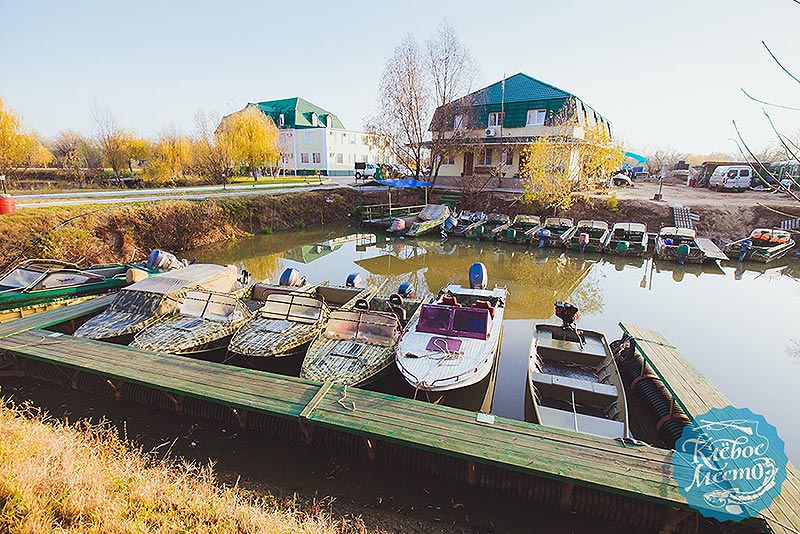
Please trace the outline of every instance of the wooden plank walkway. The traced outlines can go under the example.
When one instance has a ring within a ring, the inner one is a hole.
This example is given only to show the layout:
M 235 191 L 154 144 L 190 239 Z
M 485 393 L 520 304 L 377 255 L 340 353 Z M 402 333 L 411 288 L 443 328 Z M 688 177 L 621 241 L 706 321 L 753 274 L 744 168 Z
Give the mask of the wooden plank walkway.
M 91 299 L 80 303 L 72 304 L 56 309 L 8 322 L 0 324 L 0 338 L 4 337 L 35 328 L 45 328 L 83 316 L 99 312 L 107 307 L 116 296 L 112 294 L 101 297 Z
M 728 257 L 724 253 L 714 242 L 707 238 L 697 237 L 695 241 L 700 249 L 704 252 L 707 258 L 718 260 L 728 260 Z
M 732 404 L 725 396 L 660 333 L 626 323 L 618 323 L 623 331 L 634 338 L 637 349 L 673 396 L 686 415 L 691 419 L 707 412 L 713 408 L 723 408 Z M 784 532 L 797 534 L 800 530 L 800 474 L 790 462 L 786 469 L 786 479 L 783 484 L 781 494 L 775 498 L 771 506 L 762 513 L 774 532 Z

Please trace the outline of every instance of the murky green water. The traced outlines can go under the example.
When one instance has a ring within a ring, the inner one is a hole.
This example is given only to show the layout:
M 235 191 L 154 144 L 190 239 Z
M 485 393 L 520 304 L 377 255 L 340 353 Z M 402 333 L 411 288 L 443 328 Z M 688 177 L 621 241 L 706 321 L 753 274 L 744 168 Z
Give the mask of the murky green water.
M 520 246 L 452 239 L 444 243 L 436 240 L 391 240 L 342 226 L 248 238 L 194 253 L 200 261 L 241 264 L 259 278 L 275 281 L 285 267 L 295 267 L 313 283 L 328 280 L 342 284 L 349 273 L 358 272 L 369 282 L 395 289 L 403 281 L 412 281 L 418 294 L 428 291 L 435 293 L 450 281 L 466 285 L 469 264 L 480 260 L 488 267 L 490 283 L 509 287 L 505 328 L 492 413 L 523 420 L 526 371 L 533 323 L 553 320 L 553 301 L 570 299 L 581 308 L 580 327 L 604 332 L 610 341 L 620 337 L 620 320 L 661 332 L 736 405 L 764 414 L 778 429 L 793 463 L 800 463 L 800 404 L 796 396 L 800 386 L 800 261 L 784 259 L 768 266 L 747 263 L 742 271 L 734 265 L 683 266 L 650 260 L 615 258 L 550 251 L 543 253 Z

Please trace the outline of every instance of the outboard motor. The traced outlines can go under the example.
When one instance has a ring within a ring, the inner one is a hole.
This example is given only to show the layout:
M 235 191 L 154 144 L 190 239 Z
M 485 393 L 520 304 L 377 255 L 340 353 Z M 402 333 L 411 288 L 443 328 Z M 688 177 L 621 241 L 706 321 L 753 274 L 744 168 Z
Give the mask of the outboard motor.
M 346 283 L 346 287 L 355 288 L 363 288 L 364 284 L 363 280 L 360 274 L 356 273 L 352 273 L 347 276 Z
M 301 287 L 305 285 L 306 281 L 306 277 L 301 277 L 299 271 L 293 268 L 287 268 L 281 275 L 279 281 L 279 285 L 283 286 L 296 287 Z
M 475 262 L 470 266 L 469 273 L 470 288 L 475 289 L 486 289 L 488 284 L 488 277 L 487 270 L 484 264 L 480 262 Z
M 406 221 L 401 218 L 396 218 L 392 220 L 391 225 L 389 229 L 390 232 L 401 232 L 405 231 L 406 227 Z
M 551 236 L 551 231 L 546 228 L 542 228 L 537 232 L 537 236 L 539 240 L 538 247 L 539 249 L 543 249 L 546 246 L 547 242 Z
M 149 269 L 156 270 L 171 270 L 180 268 L 184 266 L 184 263 L 177 259 L 173 254 L 156 249 L 151 252 L 149 256 L 146 264 Z
M 242 269 L 238 280 L 240 284 L 244 287 L 244 286 L 248 286 L 250 283 L 251 276 L 250 272 L 245 269 Z
M 457 226 L 459 221 L 458 220 L 455 216 L 451 215 L 444 221 L 443 227 L 446 231 L 450 231 L 451 230 Z
M 405 282 L 400 285 L 398 289 L 398 293 L 401 297 L 406 298 L 413 297 L 415 292 L 413 287 L 410 282 Z
M 574 329 L 573 323 L 578 319 L 578 309 L 575 305 L 565 301 L 557 301 L 555 304 L 555 316 L 562 320 L 562 329 Z

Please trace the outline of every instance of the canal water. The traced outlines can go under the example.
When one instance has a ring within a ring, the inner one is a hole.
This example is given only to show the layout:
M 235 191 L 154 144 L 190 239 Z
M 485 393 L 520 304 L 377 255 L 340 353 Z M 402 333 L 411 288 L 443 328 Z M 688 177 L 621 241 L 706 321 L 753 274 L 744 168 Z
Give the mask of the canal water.
M 685 266 L 639 258 L 621 258 L 556 251 L 539 251 L 522 246 L 457 239 L 394 239 L 343 226 L 256 236 L 192 252 L 198 261 L 235 264 L 250 271 L 256 278 L 274 282 L 286 267 L 296 267 L 312 284 L 326 281 L 343 284 L 349 273 L 360 273 L 364 281 L 393 290 L 402 282 L 412 281 L 418 295 L 437 292 L 448 283 L 468 284 L 467 274 L 470 264 L 479 260 L 487 266 L 490 286 L 495 284 L 508 287 L 503 340 L 492 409 L 495 415 L 523 420 L 527 364 L 533 325 L 537 322 L 558 322 L 552 314 L 555 300 L 570 300 L 581 308 L 578 327 L 604 332 L 609 342 L 622 336 L 618 322 L 627 322 L 662 333 L 738 407 L 749 407 L 777 427 L 792 462 L 800 464 L 800 403 L 795 395 L 800 391 L 800 259 L 784 259 L 768 265 L 748 263 L 742 268 L 733 263 Z M 402 379 L 397 374 L 380 388 L 394 393 Z

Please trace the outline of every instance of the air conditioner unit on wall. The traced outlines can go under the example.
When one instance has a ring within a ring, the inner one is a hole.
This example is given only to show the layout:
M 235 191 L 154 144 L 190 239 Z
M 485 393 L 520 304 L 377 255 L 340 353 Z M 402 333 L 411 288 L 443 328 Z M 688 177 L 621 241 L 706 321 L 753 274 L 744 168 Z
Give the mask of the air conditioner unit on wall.
M 494 128 L 487 128 L 485 131 L 485 136 L 488 137 L 494 137 L 496 134 L 496 132 Z

